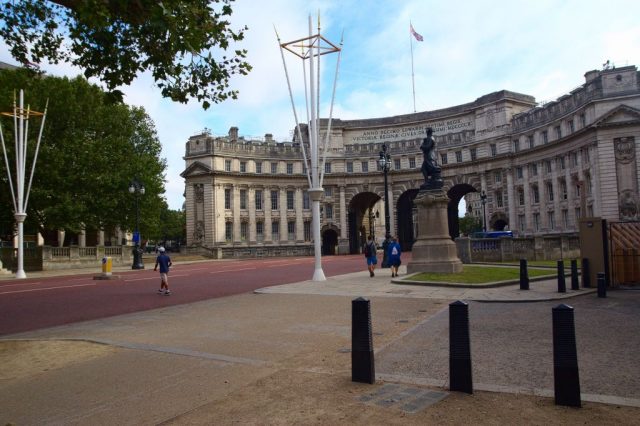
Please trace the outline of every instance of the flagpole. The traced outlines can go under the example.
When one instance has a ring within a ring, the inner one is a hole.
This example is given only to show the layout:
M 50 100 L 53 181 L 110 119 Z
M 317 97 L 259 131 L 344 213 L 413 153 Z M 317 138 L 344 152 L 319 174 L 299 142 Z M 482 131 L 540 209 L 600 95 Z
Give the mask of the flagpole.
M 411 62 L 412 78 L 412 83 L 413 103 L 414 113 L 416 112 L 415 91 L 414 67 L 413 51 L 412 44 L 412 39 L 413 35 L 410 30 L 409 34 L 410 38 Z M 410 28 L 412 28 L 412 24 L 410 20 Z

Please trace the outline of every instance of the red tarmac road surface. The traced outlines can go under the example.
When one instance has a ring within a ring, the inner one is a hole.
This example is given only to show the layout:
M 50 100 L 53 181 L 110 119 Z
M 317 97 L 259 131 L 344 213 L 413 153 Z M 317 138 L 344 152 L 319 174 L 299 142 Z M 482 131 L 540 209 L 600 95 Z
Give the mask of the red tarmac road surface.
M 170 297 L 156 294 L 160 282 L 159 275 L 148 262 L 146 270 L 113 273 L 121 278 L 117 280 L 93 280 L 95 273 L 80 275 L 0 281 L 0 335 L 8 334 L 129 313 L 249 292 L 263 287 L 309 280 L 313 275 L 314 257 L 293 257 L 226 261 L 216 261 L 173 265 L 169 275 L 169 283 L 172 293 Z M 339 275 L 366 269 L 364 258 L 360 255 L 322 257 L 322 267 L 326 276 Z

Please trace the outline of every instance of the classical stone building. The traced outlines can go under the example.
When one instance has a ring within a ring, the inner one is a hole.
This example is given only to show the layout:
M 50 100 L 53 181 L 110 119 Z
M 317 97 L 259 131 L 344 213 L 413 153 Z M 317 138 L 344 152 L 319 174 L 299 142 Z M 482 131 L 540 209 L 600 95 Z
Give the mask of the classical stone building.
M 586 72 L 585 83 L 555 101 L 539 105 L 532 96 L 502 90 L 483 96 L 469 103 L 438 110 L 383 118 L 354 120 L 332 120 L 331 141 L 324 172 L 321 230 L 323 253 L 358 253 L 366 234 L 373 233 L 379 240 L 384 236 L 383 175 L 377 161 L 383 144 L 387 145 L 393 166 L 389 173 L 390 229 L 408 249 L 415 237 L 413 201 L 424 178 L 420 171 L 423 155 L 419 148 L 427 127 L 433 127 L 446 191 L 450 198 L 449 229 L 453 238 L 458 235 L 457 205 L 464 196 L 470 213 L 487 220 L 487 229 L 509 229 L 522 236 L 576 232 L 578 220 L 582 216 L 601 217 L 612 221 L 635 220 L 640 218 L 639 189 L 640 164 L 636 155 L 640 147 L 640 91 L 639 74 L 635 66 Z M 261 140 L 248 140 L 238 134 L 238 128 L 231 128 L 227 136 L 213 136 L 208 132 L 190 137 L 186 145 L 184 178 L 186 182 L 187 242 L 190 250 L 210 251 L 222 257 L 311 253 L 311 213 L 300 141 L 277 142 L 268 134 Z M 326 120 L 320 126 L 326 130 Z

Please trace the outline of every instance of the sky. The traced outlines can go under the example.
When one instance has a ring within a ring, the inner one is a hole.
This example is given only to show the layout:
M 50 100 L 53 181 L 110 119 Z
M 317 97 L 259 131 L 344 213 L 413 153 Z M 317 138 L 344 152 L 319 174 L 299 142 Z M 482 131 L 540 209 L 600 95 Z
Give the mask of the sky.
M 249 75 L 233 77 L 230 84 L 240 92 L 238 99 L 212 105 L 206 112 L 196 100 L 185 105 L 163 99 L 148 73 L 141 75 L 128 87 L 122 88 L 126 103 L 144 107 L 155 123 L 167 163 L 165 195 L 171 210 L 183 207 L 184 180 L 179 176 L 185 167 L 183 159 L 187 138 L 208 128 L 213 135 L 226 135 L 230 127 L 236 126 L 244 137 L 261 137 L 270 132 L 277 141 L 288 140 L 295 123 L 281 57 L 274 26 L 283 43 L 308 36 L 308 17 L 312 14 L 315 28 L 319 13 L 322 35 L 335 44 L 343 43 L 333 111 L 333 118 L 348 119 L 376 118 L 414 112 L 412 81 L 412 48 L 416 111 L 427 111 L 459 105 L 495 91 L 508 90 L 534 96 L 538 102 L 553 100 L 583 84 L 585 71 L 600 69 L 607 60 L 617 66 L 640 65 L 640 2 L 617 0 L 602 1 L 584 0 L 437 1 L 433 0 L 274 0 L 268 1 L 238 0 L 231 4 L 234 12 L 230 19 L 233 28 L 249 27 L 244 40 L 231 48 L 248 49 L 248 62 L 254 67 Z M 337 54 L 325 55 L 321 83 L 321 117 L 328 117 Z M 304 88 L 300 60 L 292 54 L 285 54 L 299 118 L 304 114 Z M 82 72 L 67 65 L 40 65 L 48 74 L 74 76 Z M 15 64 L 4 45 L 0 42 L 0 61 Z M 409 30 L 410 21 L 424 41 L 412 40 Z

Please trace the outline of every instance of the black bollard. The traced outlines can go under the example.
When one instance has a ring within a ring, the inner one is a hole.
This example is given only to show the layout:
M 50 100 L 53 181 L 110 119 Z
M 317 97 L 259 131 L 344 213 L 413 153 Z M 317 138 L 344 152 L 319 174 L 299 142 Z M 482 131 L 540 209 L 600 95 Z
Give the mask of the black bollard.
M 579 290 L 579 282 L 578 275 L 577 260 L 572 258 L 571 263 L 571 289 L 574 290 Z
M 370 308 L 370 301 L 361 297 L 352 300 L 352 381 L 357 382 L 375 384 L 375 372 Z
M 566 287 L 564 271 L 564 267 L 563 260 L 558 260 L 557 263 L 557 270 L 558 292 L 561 293 L 566 293 Z
M 574 311 L 573 307 L 563 304 L 552 309 L 553 331 L 554 382 L 555 404 L 560 405 L 576 407 L 581 407 L 580 386 L 575 333 L 574 316 Z
M 598 274 L 597 272 L 597 296 L 600 298 L 606 298 L 607 296 L 607 290 L 606 286 L 605 273 L 603 273 L 599 272 Z
M 585 288 L 589 288 L 591 287 L 590 278 L 589 259 L 587 258 L 583 258 L 581 267 L 582 273 L 582 286 Z
M 523 290 L 529 290 L 529 280 L 527 266 L 527 260 L 525 259 L 520 259 L 520 289 Z
M 449 305 L 449 314 L 450 364 L 450 390 L 464 392 L 471 394 L 473 393 L 471 361 L 469 325 L 468 304 L 461 301 L 456 301 Z

